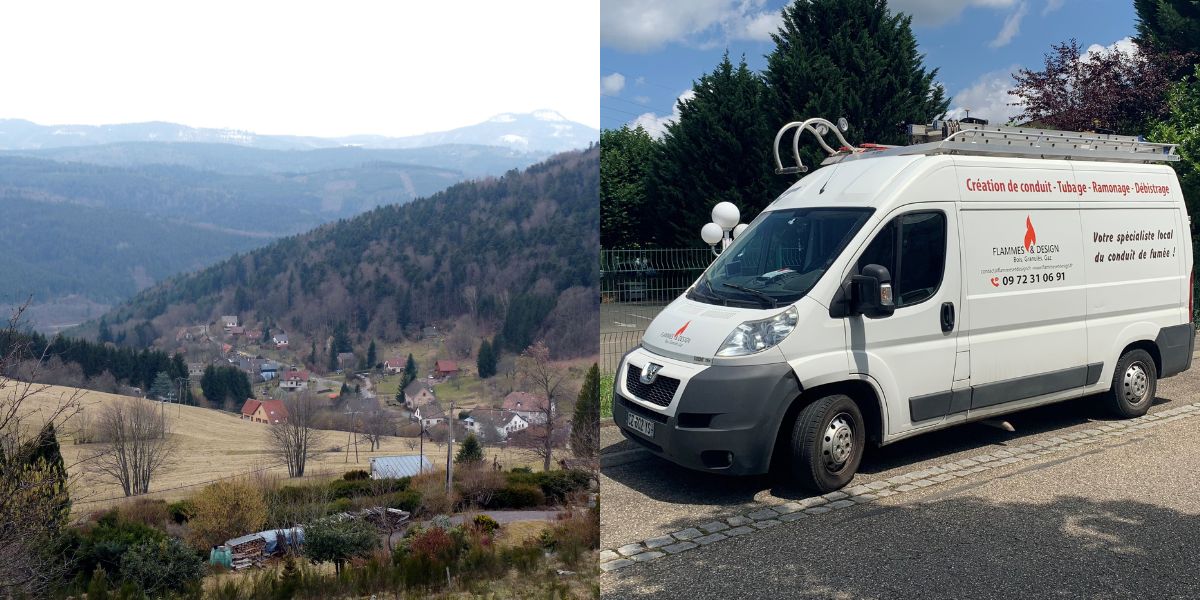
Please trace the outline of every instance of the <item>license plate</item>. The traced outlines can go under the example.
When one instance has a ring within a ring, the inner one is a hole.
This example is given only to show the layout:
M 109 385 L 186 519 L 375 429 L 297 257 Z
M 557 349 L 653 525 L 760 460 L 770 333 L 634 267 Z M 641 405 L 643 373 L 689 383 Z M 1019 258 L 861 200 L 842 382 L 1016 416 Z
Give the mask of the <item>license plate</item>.
M 629 412 L 627 415 L 627 425 L 632 429 L 648 437 L 654 438 L 655 425 L 653 421 L 636 414 Z

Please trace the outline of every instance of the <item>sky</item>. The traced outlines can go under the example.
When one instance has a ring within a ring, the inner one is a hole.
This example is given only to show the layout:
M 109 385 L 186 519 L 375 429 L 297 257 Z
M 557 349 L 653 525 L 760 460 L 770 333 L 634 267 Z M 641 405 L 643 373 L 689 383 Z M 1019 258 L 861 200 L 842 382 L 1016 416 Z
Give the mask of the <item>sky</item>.
M 784 0 L 603 0 L 601 4 L 600 107 L 602 128 L 617 128 L 628 123 L 639 123 L 657 136 L 674 116 L 676 99 L 687 94 L 693 81 L 716 66 L 727 48 L 735 62 L 743 54 L 752 70 L 765 69 L 765 56 L 775 48 L 769 34 L 777 31 Z M 1012 73 L 1022 67 L 1040 71 L 1051 45 L 1075 38 L 1083 46 L 1132 48 L 1128 38 L 1135 35 L 1133 0 L 889 0 L 889 8 L 913 16 L 913 30 L 927 68 L 939 68 L 937 79 L 951 96 L 950 117 L 962 117 L 969 108 L 970 114 L 1001 124 L 1020 113 L 1011 106 Z M 833 119 L 839 115 L 811 115 Z
M 597 128 L 600 124 L 595 79 L 599 63 L 598 0 L 555 0 L 424 2 L 209 1 L 201 2 L 42 0 L 0 3 L 0 118 L 22 118 L 42 124 L 107 124 L 165 120 L 195 127 L 234 128 L 258 133 L 327 136 L 366 134 L 401 136 L 444 130 L 481 122 L 498 113 L 553 109 L 569 119 Z

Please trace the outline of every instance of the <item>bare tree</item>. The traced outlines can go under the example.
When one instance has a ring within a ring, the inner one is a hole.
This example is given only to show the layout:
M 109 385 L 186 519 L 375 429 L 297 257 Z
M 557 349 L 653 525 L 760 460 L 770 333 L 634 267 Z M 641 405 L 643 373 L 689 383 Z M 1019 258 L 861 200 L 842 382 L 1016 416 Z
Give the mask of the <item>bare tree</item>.
M 305 392 L 284 401 L 287 412 L 286 420 L 270 424 L 269 429 L 268 444 L 272 453 L 283 463 L 287 465 L 290 477 L 303 477 L 308 459 L 319 453 L 319 445 L 322 439 L 322 432 L 314 427 L 320 407 L 316 398 L 311 393 Z
M 468 306 L 469 312 L 473 318 L 478 318 L 478 301 L 479 297 L 478 290 L 475 286 L 467 286 L 462 289 L 462 295 Z
M 518 370 L 525 385 L 538 399 L 532 421 L 527 433 L 534 453 L 543 459 L 545 472 L 550 470 L 554 445 L 556 441 L 556 432 L 561 431 L 562 421 L 557 406 L 566 377 L 565 372 L 551 361 L 549 348 L 540 340 L 523 352 L 518 362 Z
M 371 445 L 370 450 L 373 451 L 379 449 L 383 437 L 397 434 L 395 424 L 390 413 L 382 410 L 376 410 L 365 415 L 361 424 L 362 435 Z
M 0 597 L 40 597 L 67 572 L 68 558 L 55 553 L 61 509 L 65 500 L 67 483 L 60 472 L 38 461 L 31 462 L 39 428 L 22 426 L 21 420 L 37 415 L 34 420 L 60 428 L 78 409 L 79 390 L 56 394 L 48 386 L 34 383 L 37 377 L 21 381 L 12 377 L 21 362 L 32 359 L 38 363 L 45 357 L 45 349 L 33 347 L 29 339 L 18 331 L 26 305 L 14 309 L 6 326 L 0 330 L 0 441 L 3 445 L 4 458 L 0 460 Z
M 149 493 L 152 478 L 170 463 L 175 447 L 160 411 L 164 408 L 160 404 L 141 398 L 120 400 L 101 408 L 95 424 L 95 436 L 103 444 L 91 457 L 93 465 L 103 476 L 120 484 L 126 497 Z

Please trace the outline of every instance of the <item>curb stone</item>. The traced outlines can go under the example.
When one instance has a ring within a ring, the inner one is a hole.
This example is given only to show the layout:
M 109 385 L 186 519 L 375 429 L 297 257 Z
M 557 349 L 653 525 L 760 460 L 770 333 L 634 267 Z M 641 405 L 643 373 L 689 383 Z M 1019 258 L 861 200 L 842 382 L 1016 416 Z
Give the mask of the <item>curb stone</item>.
M 1030 460 L 1061 450 L 1069 450 L 1110 438 L 1134 434 L 1160 424 L 1200 416 L 1200 402 L 1193 402 L 1158 413 L 1124 421 L 1104 423 L 1096 427 L 1022 445 L 995 450 L 987 454 L 959 460 L 822 495 L 787 502 L 781 505 L 763 505 L 755 510 L 638 542 L 623 545 L 615 549 L 601 549 L 599 559 L 601 572 L 612 572 L 640 562 L 650 562 L 671 554 L 680 554 L 696 548 L 802 519 L 872 502 L 879 499 L 943 483 L 998 467 Z

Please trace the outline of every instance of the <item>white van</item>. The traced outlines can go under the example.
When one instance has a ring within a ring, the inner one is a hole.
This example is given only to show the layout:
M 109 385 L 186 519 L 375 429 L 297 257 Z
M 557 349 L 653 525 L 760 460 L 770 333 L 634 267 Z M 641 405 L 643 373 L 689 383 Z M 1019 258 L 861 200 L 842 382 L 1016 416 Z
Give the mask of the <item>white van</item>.
M 1126 137 L 959 124 L 941 141 L 866 151 L 848 146 L 832 122 L 814 118 L 782 129 L 795 128 L 793 154 L 802 133 L 811 131 L 833 156 L 782 194 L 748 226 L 689 289 L 656 316 L 638 348 L 624 356 L 614 386 L 614 419 L 625 434 L 660 456 L 697 470 L 733 474 L 767 473 L 774 459 L 785 459 L 798 483 L 824 493 L 851 481 L 866 443 L 886 444 L 921 433 L 1091 394 L 1126 418 L 1144 414 L 1153 402 L 1157 380 L 1189 369 L 1193 347 L 1190 223 L 1175 172 L 1162 162 L 1176 159 L 1173 147 Z M 834 152 L 822 138 L 832 130 L 847 151 Z M 803 172 L 798 155 L 796 165 L 780 172 Z

